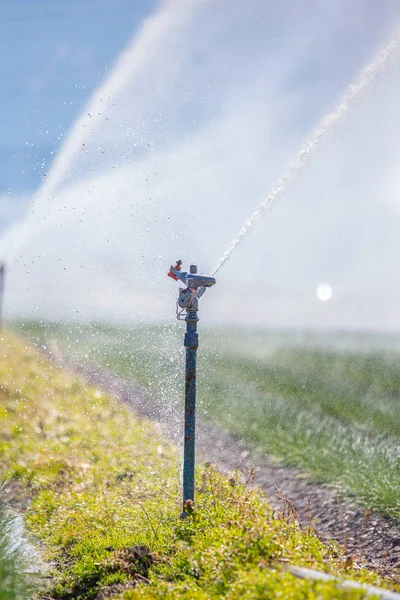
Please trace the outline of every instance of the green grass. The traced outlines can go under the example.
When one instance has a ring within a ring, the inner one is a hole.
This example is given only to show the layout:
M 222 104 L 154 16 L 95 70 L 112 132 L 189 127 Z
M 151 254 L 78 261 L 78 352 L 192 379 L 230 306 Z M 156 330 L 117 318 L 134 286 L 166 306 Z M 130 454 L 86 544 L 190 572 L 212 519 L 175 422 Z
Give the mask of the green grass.
M 301 468 L 311 479 L 330 483 L 385 515 L 400 519 L 400 347 L 396 337 L 336 334 L 330 336 L 237 330 L 232 332 L 222 330 L 202 332 L 199 353 L 199 409 L 204 418 L 213 420 L 247 440 L 250 444 L 287 463 Z M 56 339 L 66 353 L 80 361 L 88 360 L 103 365 L 151 390 L 161 406 L 180 414 L 182 410 L 183 353 L 182 344 L 184 324 L 171 328 L 155 327 L 116 327 L 99 325 L 72 327 L 43 327 L 28 323 L 23 329 L 36 340 Z
M 209 367 L 208 373 L 214 369 L 214 376 L 203 381 L 213 399 L 209 409 L 222 425 L 248 440 L 254 445 L 292 465 L 299 467 L 314 480 L 328 482 L 357 497 L 363 502 L 387 515 L 400 519 L 400 447 L 399 434 L 394 424 L 399 412 L 398 398 L 394 395 L 388 400 L 376 393 L 376 407 L 370 407 L 370 391 L 360 390 L 371 373 L 365 366 L 370 360 L 370 356 L 357 357 L 356 363 L 361 383 L 357 381 L 350 385 L 339 372 L 351 369 L 352 356 L 346 357 L 325 353 L 322 359 L 319 351 L 314 364 L 312 353 L 305 353 L 306 360 L 310 360 L 309 372 L 302 373 L 304 354 L 299 352 L 293 364 L 301 366 L 295 372 L 280 366 L 275 369 L 273 364 L 267 368 L 233 358 L 224 358 Z M 234 393 L 227 392 L 228 385 L 232 386 Z M 274 359 L 281 364 L 278 352 Z M 323 367 L 332 370 L 325 373 Z M 364 367 L 366 376 L 363 380 Z
M 257 490 L 240 484 L 236 476 L 224 477 L 209 465 L 197 470 L 196 503 L 186 520 L 179 520 L 180 502 L 177 454 L 149 423 L 139 419 L 118 403 L 70 374 L 62 371 L 24 343 L 2 333 L 2 362 L 0 368 L 0 459 L 7 477 L 25 490 L 31 501 L 25 517 L 27 529 L 40 542 L 44 557 L 55 565 L 53 588 L 45 594 L 55 600 L 94 600 L 102 589 L 112 596 L 127 600 L 137 598 L 238 599 L 290 598 L 295 600 L 362 599 L 365 592 L 337 590 L 334 583 L 309 582 L 297 579 L 285 571 L 285 564 L 293 563 L 379 585 L 393 585 L 367 571 L 351 566 L 335 545 L 325 546 L 308 530 L 304 531 L 272 510 Z

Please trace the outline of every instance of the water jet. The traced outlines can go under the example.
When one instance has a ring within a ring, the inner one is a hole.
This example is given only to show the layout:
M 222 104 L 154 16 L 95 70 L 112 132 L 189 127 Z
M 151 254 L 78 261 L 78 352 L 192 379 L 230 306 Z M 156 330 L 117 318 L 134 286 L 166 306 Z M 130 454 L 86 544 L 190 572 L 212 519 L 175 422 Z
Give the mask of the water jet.
M 229 258 L 236 247 L 247 234 L 274 204 L 278 200 L 286 193 L 288 186 L 297 176 L 305 166 L 321 143 L 349 111 L 355 102 L 369 89 L 376 77 L 400 46 L 400 30 L 397 31 L 393 39 L 360 73 L 356 81 L 349 85 L 336 108 L 325 116 L 320 122 L 315 131 L 302 147 L 295 161 L 290 164 L 283 176 L 277 183 L 268 196 L 264 199 L 256 210 L 244 224 L 242 228 L 219 260 L 212 274 L 216 274 Z

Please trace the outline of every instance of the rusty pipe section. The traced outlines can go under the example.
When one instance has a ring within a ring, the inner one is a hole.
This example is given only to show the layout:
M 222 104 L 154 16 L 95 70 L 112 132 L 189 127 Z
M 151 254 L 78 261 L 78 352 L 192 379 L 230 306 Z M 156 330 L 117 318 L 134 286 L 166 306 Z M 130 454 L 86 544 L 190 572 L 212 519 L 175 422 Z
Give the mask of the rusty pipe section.
M 198 303 L 196 299 L 186 310 L 186 332 L 184 340 L 184 345 L 186 349 L 185 386 L 185 404 L 184 427 L 184 451 L 183 474 L 183 511 L 180 517 L 185 518 L 187 515 L 187 509 L 194 500 L 195 457 L 195 436 L 196 414 L 196 365 L 198 342 L 197 324 L 198 320 Z

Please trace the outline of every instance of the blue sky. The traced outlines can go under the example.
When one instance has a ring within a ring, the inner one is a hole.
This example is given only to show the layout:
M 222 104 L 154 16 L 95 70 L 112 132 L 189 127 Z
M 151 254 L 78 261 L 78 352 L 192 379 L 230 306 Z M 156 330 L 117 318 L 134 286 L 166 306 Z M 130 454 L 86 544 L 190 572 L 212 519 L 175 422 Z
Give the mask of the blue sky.
M 0 239 L 0 250 L 20 244 L 9 285 L 9 304 L 19 313 L 34 310 L 39 314 L 108 316 L 145 314 L 149 302 L 164 306 L 165 295 L 175 293 L 162 278 L 167 264 L 188 254 L 206 269 L 212 268 L 243 224 L 269 192 L 323 116 L 334 109 L 348 86 L 391 38 L 400 21 L 400 3 L 396 0 L 304 0 L 246 0 L 212 0 L 23 2 L 0 1 L 0 86 L 0 229 L 11 234 Z M 400 327 L 400 315 L 396 301 L 400 288 L 390 274 L 399 255 L 398 163 L 400 159 L 400 77 L 398 53 L 327 141 L 284 199 L 243 242 L 219 275 L 222 283 L 214 309 L 221 318 L 260 318 L 263 323 L 316 326 Z M 335 289 L 328 308 L 315 303 L 315 288 L 325 280 Z M 248 290 L 263 296 L 263 310 L 247 310 Z M 27 213 L 22 229 L 8 229 Z M 235 284 L 238 269 L 246 292 Z M 26 294 L 20 294 L 19 281 L 26 281 Z M 64 274 L 70 269 L 74 284 Z M 390 289 L 381 287 L 388 278 Z
M 113 64 L 117 55 L 127 43 L 147 12 L 152 9 L 154 3 L 149 0 L 0 0 L 0 194 L 10 192 L 17 195 L 34 190 L 40 183 L 42 173 L 47 170 L 65 135 L 85 102 Z

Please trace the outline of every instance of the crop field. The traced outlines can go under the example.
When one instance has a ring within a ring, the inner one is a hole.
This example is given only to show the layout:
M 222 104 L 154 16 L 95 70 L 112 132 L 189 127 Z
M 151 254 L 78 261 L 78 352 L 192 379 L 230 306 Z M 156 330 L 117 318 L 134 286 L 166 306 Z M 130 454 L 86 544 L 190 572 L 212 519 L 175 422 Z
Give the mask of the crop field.
M 400 341 L 398 337 L 367 334 L 324 334 L 215 329 L 211 332 L 205 329 L 201 332 L 198 365 L 198 401 L 201 417 L 219 424 L 277 460 L 298 467 L 313 481 L 329 483 L 384 515 L 400 519 Z M 179 418 L 183 411 L 183 327 L 129 327 L 97 325 L 61 326 L 32 323 L 16 326 L 35 342 L 43 345 L 56 343 L 68 357 L 79 362 L 86 361 L 103 366 L 127 379 L 133 380 L 154 394 L 161 409 L 173 412 Z
M 279 598 L 298 600 L 363 600 L 366 591 L 359 589 L 338 589 L 335 581 L 306 581 L 288 572 L 287 565 L 312 568 L 357 582 L 398 589 L 394 577 L 383 578 L 349 561 L 344 551 L 335 544 L 324 545 L 309 528 L 303 528 L 269 506 L 260 492 L 250 484 L 241 485 L 236 472 L 225 478 L 211 465 L 198 465 L 196 503 L 185 520 L 178 519 L 181 508 L 176 451 L 149 422 L 138 418 L 120 403 L 96 388 L 86 386 L 80 378 L 59 368 L 30 346 L 7 334 L 2 334 L 3 360 L 0 366 L 0 452 L 2 476 L 15 485 L 28 502 L 24 514 L 26 535 L 39 546 L 42 560 L 48 561 L 45 581 L 36 583 L 35 590 L 28 590 L 19 559 L 0 544 L 0 574 L 7 587 L 0 586 L 0 598 L 6 600 L 26 599 L 79 600 L 182 598 L 203 600 L 217 598 L 229 600 Z M 0 529 L 8 526 L 0 518 Z

